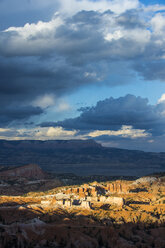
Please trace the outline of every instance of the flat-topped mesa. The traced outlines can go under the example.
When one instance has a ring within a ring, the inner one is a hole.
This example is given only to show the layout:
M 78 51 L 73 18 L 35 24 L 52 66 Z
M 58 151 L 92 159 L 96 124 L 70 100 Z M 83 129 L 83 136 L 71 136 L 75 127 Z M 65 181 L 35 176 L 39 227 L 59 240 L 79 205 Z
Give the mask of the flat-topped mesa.
M 29 179 L 45 179 L 47 175 L 46 174 L 38 165 L 34 164 L 28 164 L 30 165 L 26 165 L 18 167 L 12 168 L 13 167 L 6 169 L 8 170 L 0 171 L 0 178 L 3 179 L 8 179 L 21 177 Z

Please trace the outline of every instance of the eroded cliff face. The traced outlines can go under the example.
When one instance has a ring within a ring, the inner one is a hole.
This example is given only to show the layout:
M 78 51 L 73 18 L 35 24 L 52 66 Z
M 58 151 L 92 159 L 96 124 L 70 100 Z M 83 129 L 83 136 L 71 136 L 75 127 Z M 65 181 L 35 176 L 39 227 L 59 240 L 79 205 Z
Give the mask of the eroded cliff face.
M 44 179 L 46 178 L 46 174 L 38 165 L 34 164 L 27 164 L 29 165 L 19 166 L 21 167 L 12 168 L 12 167 L 6 170 L 2 171 L 0 171 L 0 179 L 4 179 L 6 180 L 11 178 L 13 179 L 19 177 L 21 177 L 31 179 Z

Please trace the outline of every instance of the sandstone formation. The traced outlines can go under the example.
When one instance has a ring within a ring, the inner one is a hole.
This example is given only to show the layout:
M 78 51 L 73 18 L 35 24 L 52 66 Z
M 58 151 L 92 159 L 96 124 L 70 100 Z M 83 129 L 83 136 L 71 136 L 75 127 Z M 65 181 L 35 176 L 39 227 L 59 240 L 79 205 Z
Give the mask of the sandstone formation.
M 111 193 L 128 193 L 128 183 L 120 181 L 115 181 L 115 182 L 108 184 L 107 185 L 106 189 Z
M 134 181 L 115 181 L 104 183 L 94 183 L 75 186 L 68 186 L 58 187 L 45 192 L 32 192 L 24 196 L 0 196 L 0 247 L 5 248 L 9 247 L 16 248 L 44 248 L 48 247 L 79 248 L 98 248 L 102 247 L 111 248 L 165 248 L 165 229 L 164 225 L 165 221 L 165 203 L 164 199 L 165 187 L 165 181 L 163 177 L 153 181 L 149 180 L 140 180 L 137 185 Z M 124 194 L 123 190 L 124 184 L 128 190 Z M 116 185 L 113 190 L 107 185 Z

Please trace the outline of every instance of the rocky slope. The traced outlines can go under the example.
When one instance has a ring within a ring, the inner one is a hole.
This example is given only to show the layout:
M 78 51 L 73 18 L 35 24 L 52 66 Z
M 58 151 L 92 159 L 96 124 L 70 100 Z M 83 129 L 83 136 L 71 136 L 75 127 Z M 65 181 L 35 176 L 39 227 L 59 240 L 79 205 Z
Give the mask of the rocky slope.
M 60 248 L 98 248 L 102 247 L 111 248 L 165 248 L 165 199 L 165 176 L 157 176 L 145 177 L 135 181 L 128 181 L 120 180 L 101 183 L 94 182 L 89 184 L 71 186 L 59 187 L 46 192 L 31 192 L 26 197 L 14 196 L 4 196 L 0 198 L 0 247 L 25 248 L 45 248 L 51 247 Z M 84 204 L 80 206 L 72 205 L 69 206 L 64 203 L 67 198 L 74 200 L 75 199 L 91 201 L 92 205 L 88 209 Z M 123 204 L 115 204 L 111 202 L 107 203 L 108 198 L 124 199 Z
M 0 195 L 20 195 L 28 193 L 30 191 L 34 191 L 43 190 L 43 191 L 52 189 L 53 188 L 63 185 L 62 181 L 57 178 L 53 177 L 49 174 L 45 172 L 37 165 L 33 164 L 28 165 L 16 167 L 7 167 L 9 168 L 3 167 L 4 168 L 0 170 Z
M 46 174 L 38 165 L 34 164 L 29 164 L 27 165 L 21 166 L 13 168 L 12 167 L 4 168 L 0 170 L 0 179 L 8 179 L 12 178 L 13 179 L 19 177 L 30 179 L 44 179 L 48 176 Z

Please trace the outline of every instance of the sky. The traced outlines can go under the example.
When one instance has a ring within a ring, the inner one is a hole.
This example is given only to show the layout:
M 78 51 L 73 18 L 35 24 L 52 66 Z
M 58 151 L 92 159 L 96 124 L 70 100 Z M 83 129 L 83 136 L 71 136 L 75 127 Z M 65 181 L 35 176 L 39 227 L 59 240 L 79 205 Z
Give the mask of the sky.
M 93 139 L 105 146 L 129 149 L 135 149 L 147 151 L 165 152 L 165 35 L 165 1 L 129 0 L 22 0 L 0 0 L 0 139 L 15 140 L 33 139 L 40 140 L 71 139 Z

